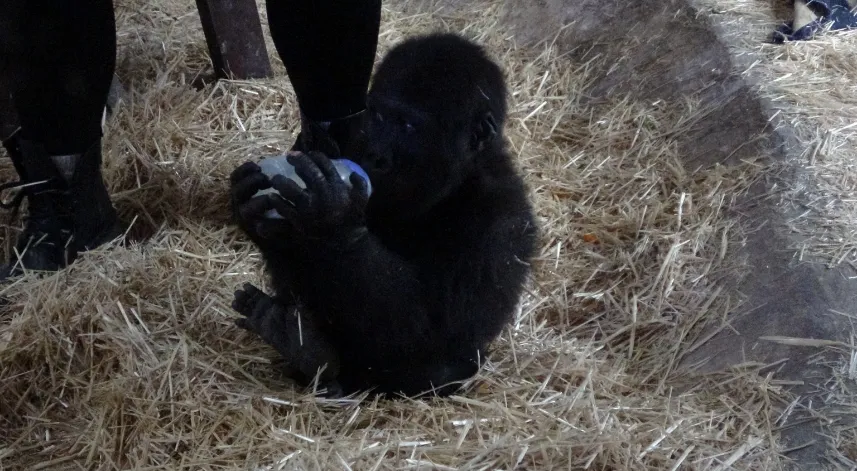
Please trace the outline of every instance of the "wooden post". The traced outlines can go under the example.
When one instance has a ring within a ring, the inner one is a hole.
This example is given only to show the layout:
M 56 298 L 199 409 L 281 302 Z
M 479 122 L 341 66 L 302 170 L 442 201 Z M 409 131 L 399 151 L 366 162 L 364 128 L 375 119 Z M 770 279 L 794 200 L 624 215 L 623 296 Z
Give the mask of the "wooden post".
M 196 0 L 211 59 L 215 70 L 215 75 L 219 78 L 250 79 L 270 76 L 272 72 L 268 57 L 260 20 L 255 0 Z

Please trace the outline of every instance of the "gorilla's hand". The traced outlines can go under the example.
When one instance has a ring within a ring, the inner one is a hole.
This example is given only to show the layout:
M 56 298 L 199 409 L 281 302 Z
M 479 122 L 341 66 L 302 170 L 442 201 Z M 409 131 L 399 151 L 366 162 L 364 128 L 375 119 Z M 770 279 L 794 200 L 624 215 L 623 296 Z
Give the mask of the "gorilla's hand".
M 350 186 L 342 180 L 332 162 L 322 153 L 315 152 L 307 154 L 290 155 L 288 160 L 295 168 L 295 172 L 306 184 L 305 190 L 288 178 L 278 175 L 271 178 L 271 184 L 283 198 L 271 198 L 276 210 L 309 238 L 326 241 L 334 241 L 338 244 L 351 242 L 366 233 L 365 222 L 365 210 L 368 199 L 368 185 L 357 173 L 350 176 Z
M 292 234 L 295 229 L 289 221 L 278 219 L 271 219 L 264 216 L 269 209 L 275 209 L 275 202 L 281 198 L 271 194 L 267 194 L 254 197 L 255 192 L 271 187 L 271 182 L 258 165 L 252 162 L 246 162 L 233 171 L 230 178 L 231 183 L 230 196 L 232 212 L 238 224 L 257 244 L 264 245 L 265 240 L 282 240 Z

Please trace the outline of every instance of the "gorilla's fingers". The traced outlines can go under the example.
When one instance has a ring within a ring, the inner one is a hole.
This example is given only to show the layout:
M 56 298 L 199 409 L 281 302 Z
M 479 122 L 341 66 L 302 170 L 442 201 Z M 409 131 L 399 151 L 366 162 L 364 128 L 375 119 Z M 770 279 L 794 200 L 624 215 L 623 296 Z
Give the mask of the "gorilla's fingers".
M 267 195 L 261 195 L 263 196 L 253 198 L 239 206 L 239 212 L 241 217 L 246 220 L 253 219 L 263 215 L 267 211 L 273 208 Z
M 309 192 L 302 188 L 294 181 L 281 175 L 276 175 L 271 180 L 271 185 L 279 194 L 283 198 L 279 198 L 272 195 L 272 202 L 276 204 L 282 199 L 289 201 L 300 211 L 305 211 L 311 201 L 311 196 Z
M 234 169 L 230 176 L 230 181 L 233 185 L 239 182 L 254 173 L 261 173 L 261 169 L 256 163 L 252 162 L 246 162 L 235 169 Z
M 299 227 L 300 225 L 297 208 L 292 203 L 280 197 L 271 194 L 270 199 L 271 205 L 276 211 L 285 221 L 293 226 Z
M 254 173 L 233 184 L 231 190 L 234 198 L 239 202 L 243 202 L 249 199 L 258 191 L 271 187 L 271 184 L 267 176 L 260 172 L 258 173 Z
M 329 181 L 335 181 L 339 179 L 339 173 L 331 160 L 324 154 L 320 152 L 310 152 L 309 155 L 310 159 L 314 162 Z
M 352 173 L 349 178 L 352 185 L 351 196 L 354 202 L 361 206 L 365 205 L 368 201 L 369 196 L 368 191 L 368 184 L 358 173 Z
M 307 189 L 314 192 L 323 191 L 328 185 L 324 174 L 316 163 L 310 157 L 305 154 L 296 155 L 290 156 L 288 161 L 294 166 L 296 174 L 305 182 Z

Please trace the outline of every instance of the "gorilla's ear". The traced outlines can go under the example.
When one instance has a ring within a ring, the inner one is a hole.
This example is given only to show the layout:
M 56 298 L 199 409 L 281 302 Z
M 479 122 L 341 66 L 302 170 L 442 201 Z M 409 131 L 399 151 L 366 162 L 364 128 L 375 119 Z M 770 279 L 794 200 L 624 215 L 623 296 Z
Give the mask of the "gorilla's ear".
M 472 145 L 474 150 L 478 152 L 483 150 L 497 135 L 497 124 L 491 112 L 489 110 L 479 117 L 474 125 L 472 136 Z

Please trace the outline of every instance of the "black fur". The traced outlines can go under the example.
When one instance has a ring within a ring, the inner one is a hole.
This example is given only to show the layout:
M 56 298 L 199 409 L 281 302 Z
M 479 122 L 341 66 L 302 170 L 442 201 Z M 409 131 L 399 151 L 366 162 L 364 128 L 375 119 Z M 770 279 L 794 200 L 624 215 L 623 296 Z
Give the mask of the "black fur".
M 252 162 L 242 165 L 233 173 L 233 208 L 241 227 L 261 249 L 278 298 L 273 301 L 247 287 L 236 294 L 236 310 L 257 320 L 239 322 L 273 345 L 307 377 L 328 363 L 328 385 L 347 394 L 367 389 L 384 394 L 451 393 L 477 372 L 486 348 L 511 319 L 529 269 L 536 236 L 536 226 L 524 184 L 504 147 L 503 130 L 506 113 L 506 89 L 501 70 L 478 46 L 455 35 L 437 34 L 406 40 L 389 52 L 377 70 L 367 101 L 368 121 L 365 128 L 369 149 L 366 155 L 352 157 L 369 173 L 374 191 L 368 201 L 359 177 L 352 178 L 353 189 L 339 180 L 326 157 L 318 153 L 291 157 L 308 190 L 280 176 L 269 181 Z M 304 318 L 312 317 L 313 336 L 307 336 L 308 323 L 304 323 L 301 349 L 312 353 L 296 353 L 294 323 L 266 321 L 266 317 L 283 318 L 290 309 L 273 306 L 298 306 Z M 256 191 L 272 185 L 282 196 L 251 198 Z M 281 220 L 263 219 L 261 214 L 274 207 L 285 217 Z M 252 298 L 265 303 L 258 309 Z

